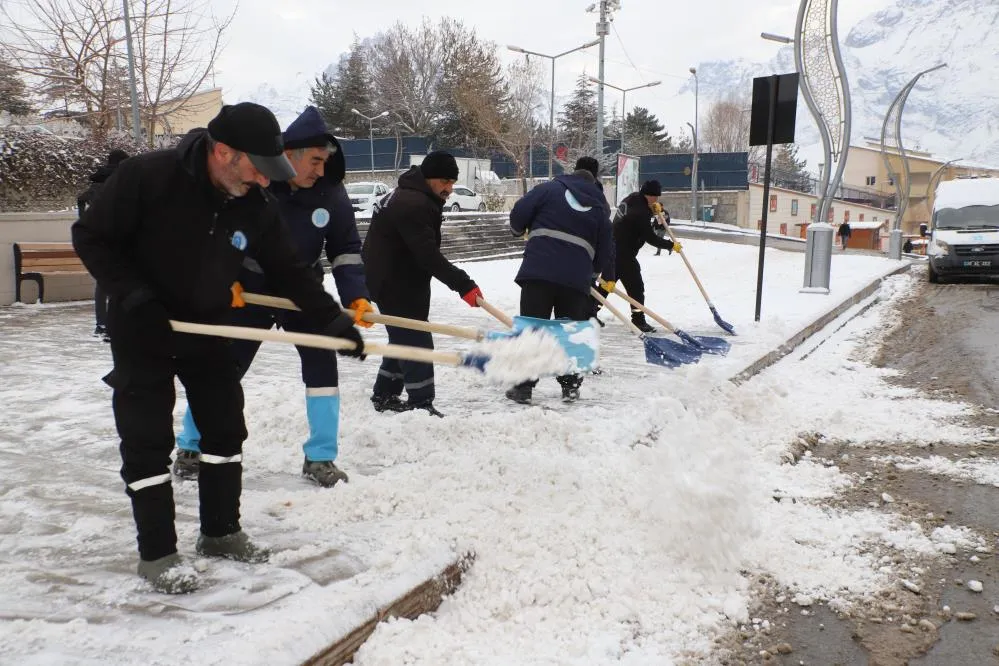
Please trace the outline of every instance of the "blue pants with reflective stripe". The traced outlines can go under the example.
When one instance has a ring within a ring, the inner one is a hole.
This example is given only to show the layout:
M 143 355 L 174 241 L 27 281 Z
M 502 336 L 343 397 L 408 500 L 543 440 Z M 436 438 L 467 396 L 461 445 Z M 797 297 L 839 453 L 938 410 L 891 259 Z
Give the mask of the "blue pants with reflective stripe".
M 339 402 L 337 364 L 335 351 L 296 346 L 301 362 L 301 374 L 306 387 L 306 410 L 310 428 L 310 436 L 303 446 L 306 458 L 312 461 L 331 461 L 336 459 L 338 450 Z M 234 311 L 230 324 L 265 329 L 278 325 L 287 331 L 313 333 L 317 332 L 302 323 L 297 313 L 276 315 L 270 309 L 254 306 L 247 306 Z M 233 340 L 229 348 L 239 369 L 241 380 L 249 368 L 260 346 L 258 341 Z M 181 432 L 175 440 L 179 449 L 199 452 L 200 434 L 188 407 L 184 415 Z

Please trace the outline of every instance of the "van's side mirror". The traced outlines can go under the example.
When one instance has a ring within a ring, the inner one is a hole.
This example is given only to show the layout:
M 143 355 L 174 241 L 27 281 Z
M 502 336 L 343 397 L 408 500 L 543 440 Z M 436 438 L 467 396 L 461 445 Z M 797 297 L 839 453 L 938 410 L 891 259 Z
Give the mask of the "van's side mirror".
M 921 237 L 926 237 L 928 234 L 928 225 L 924 223 L 920 223 L 920 233 Z

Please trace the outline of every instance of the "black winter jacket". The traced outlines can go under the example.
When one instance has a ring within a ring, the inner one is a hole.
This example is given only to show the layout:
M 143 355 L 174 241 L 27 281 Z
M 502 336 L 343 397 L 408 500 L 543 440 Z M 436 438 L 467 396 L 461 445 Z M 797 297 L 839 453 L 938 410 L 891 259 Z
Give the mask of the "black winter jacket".
M 673 243 L 670 239 L 658 237 L 655 232 L 652 220 L 653 214 L 644 195 L 636 192 L 627 196 L 621 203 L 615 212 L 613 227 L 617 262 L 635 258 L 642 247 L 647 243 L 655 247 L 672 251 Z
M 428 293 L 431 277 L 437 278 L 452 290 L 463 295 L 476 286 L 468 274 L 448 261 L 440 251 L 443 201 L 433 193 L 417 165 L 400 176 L 397 188 L 377 204 L 363 245 L 362 252 L 368 288 L 374 301 L 379 301 L 387 294 L 394 300 L 405 294 L 420 295 Z
M 78 215 L 82 217 L 85 210 L 96 198 L 102 188 L 105 181 L 110 177 L 117 167 L 106 164 L 98 168 L 90 177 L 90 185 L 78 196 L 77 201 Z
M 256 260 L 266 273 L 274 292 L 292 299 L 315 327 L 324 327 L 341 313 L 337 303 L 324 289 L 309 266 L 298 257 L 272 197 L 260 188 L 252 188 L 244 197 L 230 198 L 212 185 L 207 172 L 207 131 L 193 129 L 176 148 L 146 153 L 124 161 L 106 183 L 101 194 L 72 227 L 73 244 L 83 263 L 124 314 L 150 299 L 160 301 L 174 319 L 214 324 L 225 321 L 231 306 L 231 288 L 247 255 Z

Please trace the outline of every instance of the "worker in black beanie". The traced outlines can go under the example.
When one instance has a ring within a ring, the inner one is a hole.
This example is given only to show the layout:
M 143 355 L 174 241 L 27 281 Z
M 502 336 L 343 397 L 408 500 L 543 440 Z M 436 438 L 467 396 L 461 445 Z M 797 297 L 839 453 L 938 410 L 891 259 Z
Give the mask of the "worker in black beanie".
M 368 289 L 382 314 L 425 320 L 429 317 L 432 277 L 440 280 L 472 307 L 478 307 L 482 292 L 466 272 L 453 265 L 440 251 L 443 206 L 459 176 L 456 159 L 449 153 L 438 151 L 427 154 L 420 166 L 413 166 L 398 178 L 398 188 L 376 204 L 362 250 Z M 444 416 L 432 405 L 435 398 L 434 369 L 432 364 L 384 358 L 375 382 L 371 399 L 376 410 L 398 412 L 421 408 L 434 416 Z M 386 326 L 389 342 L 433 349 L 433 338 L 429 332 Z M 399 399 L 405 387 L 408 397 L 406 403 Z
M 640 265 L 637 256 L 642 247 L 647 243 L 655 247 L 665 249 L 671 253 L 675 249 L 680 249 L 679 243 L 675 244 L 670 239 L 658 237 L 655 233 L 653 218 L 657 210 L 662 210 L 657 200 L 662 193 L 661 184 L 655 180 L 647 180 L 638 191 L 626 196 L 615 212 L 613 222 L 615 246 L 616 275 L 629 295 L 640 303 L 644 304 L 645 290 Z M 632 321 L 642 332 L 652 332 L 656 330 L 646 321 L 643 311 L 632 306 Z

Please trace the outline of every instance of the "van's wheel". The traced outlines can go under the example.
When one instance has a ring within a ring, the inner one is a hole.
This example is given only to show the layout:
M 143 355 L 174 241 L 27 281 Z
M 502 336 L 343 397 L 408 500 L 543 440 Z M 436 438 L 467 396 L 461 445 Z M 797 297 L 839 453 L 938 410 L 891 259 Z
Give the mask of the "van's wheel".
M 935 271 L 931 262 L 928 262 L 928 282 L 935 284 L 939 283 L 940 279 L 938 273 Z

